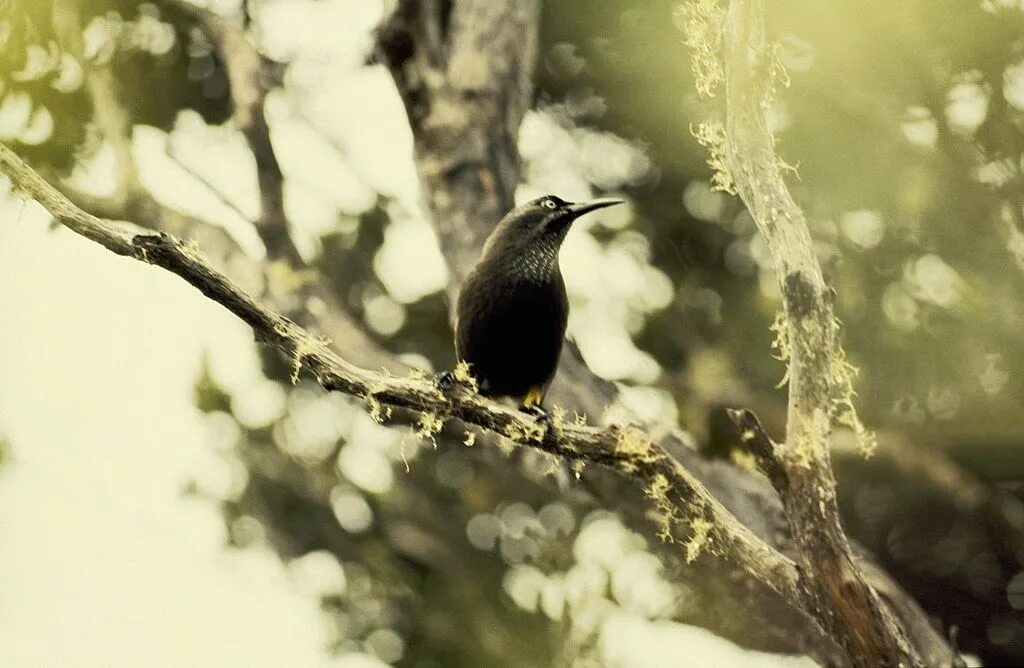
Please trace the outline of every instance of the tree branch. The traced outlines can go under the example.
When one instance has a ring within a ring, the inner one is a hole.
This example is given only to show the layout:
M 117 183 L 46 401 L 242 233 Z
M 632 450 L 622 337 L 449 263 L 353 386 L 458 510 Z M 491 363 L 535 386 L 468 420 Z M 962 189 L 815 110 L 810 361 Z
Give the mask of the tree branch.
M 801 591 L 809 611 L 835 636 L 856 666 L 923 666 L 922 659 L 907 640 L 905 631 L 864 578 L 841 527 L 828 448 L 833 417 L 845 408 L 855 422 L 852 406 L 846 405 L 849 380 L 838 341 L 838 327 L 833 308 L 833 291 L 824 280 L 805 217 L 792 198 L 785 183 L 767 119 L 773 90 L 782 75 L 775 51 L 765 36 L 763 0 L 731 0 L 724 22 L 724 79 L 726 94 L 726 116 L 721 165 L 756 222 L 772 254 L 783 297 L 790 383 L 786 444 L 775 447 L 750 415 L 737 416 L 750 444 L 759 444 L 755 451 L 782 499 L 802 565 Z
M 921 655 L 925 666 L 964 666 L 963 662 L 927 621 L 927 617 L 914 600 L 904 594 L 890 576 L 863 554 L 853 552 L 853 557 L 865 580 L 899 618 L 914 649 Z M 743 445 L 750 450 L 763 473 L 768 477 L 788 508 L 794 492 L 780 454 L 780 446 L 770 438 L 754 413 L 748 410 L 731 409 L 726 412 L 739 431 Z
M 56 179 L 58 189 L 77 206 L 101 217 L 134 221 L 146 227 L 193 241 L 224 264 L 235 267 L 252 263 L 233 237 L 222 227 L 162 204 L 142 185 L 132 150 L 132 123 L 120 99 L 115 80 L 108 67 L 85 61 L 77 6 L 68 0 L 59 0 L 54 6 L 54 21 L 64 47 L 79 61 L 84 71 L 95 120 L 102 134 L 113 145 L 120 178 L 114 197 L 97 197 Z M 195 21 L 218 50 L 229 73 L 235 121 L 246 137 L 257 163 L 262 209 L 257 229 L 270 260 L 283 262 L 293 270 L 303 265 L 302 261 L 291 240 L 283 207 L 283 177 L 271 145 L 263 107 L 267 92 L 260 74 L 267 63 L 247 40 L 241 27 L 185 0 L 167 0 Z M 361 362 L 394 370 L 405 368 L 379 347 L 348 310 L 343 308 L 329 291 L 318 286 L 303 284 L 296 295 L 289 295 L 288 312 L 300 315 L 303 321 L 316 324 L 350 355 L 356 355 Z M 312 300 L 324 305 L 315 316 L 306 310 Z M 211 184 L 192 174 L 213 191 Z M 271 286 L 272 296 L 283 297 Z
M 425 200 L 451 271 L 450 296 L 476 261 L 482 244 L 493 224 L 513 203 L 513 193 L 519 179 L 519 159 L 516 145 L 517 129 L 533 97 L 532 73 L 536 58 L 538 8 L 535 2 L 492 2 L 488 0 L 455 0 L 449 3 L 400 0 L 397 9 L 379 30 L 377 57 L 388 66 L 403 99 L 414 135 L 416 163 L 425 192 Z M 662 436 L 659 443 L 763 539 L 777 545 L 785 543 L 786 523 L 778 500 L 763 481 L 739 469 L 702 460 L 679 429 Z M 598 416 L 616 399 L 616 387 L 594 375 L 586 366 L 574 345 L 566 348 L 550 396 L 553 401 Z M 635 519 L 636 508 L 623 507 L 621 482 L 614 477 L 590 474 L 583 480 L 596 495 Z M 804 649 L 815 642 L 798 642 Z
M 359 368 L 336 355 L 323 340 L 317 339 L 287 318 L 263 306 L 210 266 L 195 247 L 166 234 L 137 233 L 125 226 L 96 218 L 75 206 L 4 145 L 0 144 L 0 170 L 10 178 L 14 186 L 42 204 L 61 224 L 117 254 L 162 267 L 185 280 L 253 328 L 256 339 L 279 350 L 299 368 L 307 369 L 324 389 L 363 398 L 373 414 L 379 416 L 390 407 L 409 409 L 421 415 L 419 434 L 430 438 L 447 418 L 455 418 L 513 440 L 517 444 L 541 450 L 573 460 L 583 460 L 619 471 L 644 486 L 669 523 L 687 521 L 697 538 L 686 545 L 691 559 L 707 548 L 732 560 L 751 576 L 792 602 L 797 600 L 795 564 L 756 537 L 713 498 L 707 489 L 658 444 L 636 429 L 615 427 L 602 430 L 584 426 L 558 425 L 546 432 L 529 416 L 487 400 L 462 388 L 446 396 L 429 380 L 391 376 Z
M 78 61 L 84 73 L 85 86 L 91 103 L 93 119 L 103 136 L 112 146 L 119 178 L 113 196 L 99 197 L 83 192 L 63 181 L 58 181 L 58 188 L 80 207 L 107 218 L 130 219 L 155 229 L 161 229 L 173 235 L 197 240 L 206 248 L 223 255 L 238 249 L 236 240 L 223 228 L 161 204 L 142 184 L 132 148 L 132 122 L 120 99 L 116 79 L 108 66 L 90 62 L 85 58 L 81 24 L 77 3 L 71 0 L 57 0 L 53 6 L 53 20 L 57 35 L 64 49 Z
M 264 107 L 268 88 L 263 82 L 272 64 L 251 44 L 242 25 L 184 0 L 167 0 L 173 5 L 195 20 L 198 27 L 215 47 L 226 69 L 234 109 L 233 120 L 246 139 L 255 158 L 261 203 L 261 216 L 256 222 L 256 228 L 269 257 L 284 260 L 294 267 L 302 266 L 302 260 L 288 230 L 284 206 L 283 175 L 272 144 Z
M 268 92 L 269 71 L 276 65 L 261 55 L 250 41 L 241 23 L 218 15 L 187 0 L 165 0 L 192 19 L 216 49 L 227 71 L 231 97 L 234 107 L 233 120 L 245 137 L 256 163 L 261 205 L 261 214 L 255 225 L 270 261 L 280 263 L 293 272 L 306 266 L 291 237 L 284 205 L 284 178 L 270 136 L 270 131 L 265 114 L 265 103 Z M 349 355 L 358 355 L 361 362 L 393 371 L 406 368 L 375 342 L 365 327 L 322 281 L 300 281 L 299 286 L 287 290 L 292 292 L 281 306 L 284 311 L 308 326 L 314 323 Z M 271 294 L 276 293 L 273 276 L 268 273 Z M 310 304 L 320 304 L 320 309 L 310 309 Z

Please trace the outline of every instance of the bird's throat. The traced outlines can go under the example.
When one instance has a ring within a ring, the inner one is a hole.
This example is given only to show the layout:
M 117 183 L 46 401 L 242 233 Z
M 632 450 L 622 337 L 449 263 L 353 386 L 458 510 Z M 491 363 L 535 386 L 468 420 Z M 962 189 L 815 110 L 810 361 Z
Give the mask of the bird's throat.
M 560 250 L 555 243 L 549 244 L 535 244 L 526 249 L 520 250 L 505 258 L 506 266 L 509 274 L 525 280 L 541 282 L 550 280 L 559 273 L 558 255 Z

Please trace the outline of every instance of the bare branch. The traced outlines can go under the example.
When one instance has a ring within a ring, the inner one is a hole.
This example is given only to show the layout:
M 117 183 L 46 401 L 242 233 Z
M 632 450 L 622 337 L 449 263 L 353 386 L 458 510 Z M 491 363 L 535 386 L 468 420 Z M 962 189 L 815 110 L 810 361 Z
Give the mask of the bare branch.
M 512 204 L 512 196 L 520 174 L 515 141 L 519 124 L 532 99 L 531 73 L 535 62 L 537 5 L 533 2 L 490 2 L 483 0 L 458 0 L 448 3 L 401 0 L 396 11 L 380 30 L 377 56 L 388 65 L 407 109 L 414 136 L 417 166 L 424 186 L 427 208 L 433 219 L 452 275 L 451 293 L 473 265 L 490 227 Z M 661 439 L 661 444 L 708 486 L 764 538 L 778 543 L 785 522 L 777 500 L 763 482 L 731 467 L 704 462 L 688 447 L 682 434 L 672 432 Z M 571 345 L 563 357 L 551 398 L 597 415 L 615 399 L 616 388 L 592 375 Z M 601 499 L 617 499 L 615 480 L 592 476 L 586 481 Z M 475 68 L 460 69 L 453 64 L 472 64 Z
M 125 202 L 143 190 L 132 150 L 132 123 L 125 109 L 119 102 L 116 80 L 108 67 L 96 65 L 87 61 L 84 54 L 84 41 L 77 1 L 72 0 L 56 0 L 53 5 L 53 21 L 57 35 L 63 48 L 78 61 L 84 73 L 85 86 L 93 106 L 93 119 L 102 134 L 111 144 L 120 178 L 114 200 Z
M 53 18 L 58 37 L 64 49 L 80 63 L 93 112 L 93 119 L 103 136 L 112 145 L 119 179 L 112 197 L 100 197 L 81 191 L 67 183 L 58 181 L 58 187 L 66 196 L 80 207 L 107 218 L 130 219 L 146 226 L 200 242 L 206 248 L 222 256 L 238 249 L 236 240 L 221 227 L 161 204 L 142 184 L 132 148 L 132 122 L 120 98 L 116 80 L 108 66 L 90 62 L 85 58 L 83 37 L 77 3 L 72 0 L 57 0 L 53 7 Z
M 538 6 L 535 2 L 492 2 L 488 0 L 458 0 L 445 4 L 451 12 L 444 14 L 441 3 L 402 0 L 388 22 L 380 29 L 378 55 L 389 67 L 404 102 L 414 135 L 417 168 L 424 186 L 427 208 L 433 219 L 452 275 L 450 294 L 474 264 L 490 228 L 513 203 L 513 193 L 519 179 L 519 160 L 516 143 L 519 125 L 532 100 L 532 73 L 536 58 Z M 782 511 L 766 484 L 733 467 L 719 466 L 701 460 L 678 430 L 663 436 L 660 443 L 763 538 L 773 541 L 786 534 Z M 592 374 L 572 345 L 564 353 L 551 395 L 553 400 L 598 415 L 616 399 L 615 387 Z M 619 480 L 593 474 L 584 479 L 590 489 L 607 502 L 622 497 Z M 617 505 L 627 514 L 637 511 Z
M 463 390 L 443 395 L 430 380 L 394 377 L 357 367 L 335 354 L 324 341 L 315 338 L 291 320 L 259 304 L 211 267 L 194 247 L 166 234 L 136 233 L 122 225 L 99 219 L 77 208 L 4 145 L 0 144 L 0 168 L 18 188 L 43 205 L 61 224 L 117 254 L 153 264 L 173 272 L 252 327 L 258 340 L 279 350 L 297 365 L 310 371 L 324 389 L 346 393 L 363 399 L 376 415 L 390 407 L 412 410 L 431 420 L 455 418 L 513 440 L 517 444 L 538 449 L 574 460 L 583 460 L 613 469 L 643 485 L 669 523 L 687 522 L 700 540 L 686 544 L 692 558 L 705 549 L 729 558 L 754 578 L 790 601 L 797 602 L 797 576 L 794 564 L 755 536 L 712 497 L 708 490 L 658 444 L 636 429 L 615 427 L 603 430 L 585 426 L 559 425 L 546 432 L 531 417 Z
M 925 665 L 962 666 L 962 662 L 955 652 L 927 621 L 927 617 L 914 600 L 905 595 L 888 574 L 861 554 L 854 553 L 853 558 L 864 579 L 905 626 L 899 630 L 907 634 L 915 651 L 919 653 Z M 787 511 L 795 501 L 791 498 L 795 492 L 778 446 L 768 435 L 755 414 L 748 410 L 728 410 L 727 414 L 739 430 L 743 444 L 753 453 L 759 466 L 783 499 Z
M 143 226 L 196 242 L 209 253 L 233 266 L 249 265 L 253 262 L 230 234 L 222 227 L 162 204 L 141 183 L 131 147 L 132 123 L 120 99 L 115 80 L 108 67 L 95 65 L 84 58 L 80 23 L 76 3 L 60 0 L 54 5 L 54 20 L 66 49 L 80 62 L 84 72 L 96 122 L 102 133 L 114 148 L 120 179 L 114 197 L 96 197 L 55 178 L 59 190 L 80 208 L 102 217 L 134 221 Z M 270 259 L 284 262 L 291 268 L 299 267 L 301 260 L 290 238 L 283 209 L 283 178 L 271 145 L 263 109 L 266 93 L 260 72 L 265 63 L 238 26 L 184 0 L 168 0 L 194 19 L 220 51 L 229 71 L 236 122 L 246 135 L 257 162 L 263 210 L 257 228 Z M 307 284 L 298 294 L 292 296 L 289 311 L 302 314 L 304 321 L 314 322 L 339 345 L 362 362 L 395 370 L 405 368 L 373 341 L 360 322 L 327 291 Z M 308 306 L 320 303 L 315 315 L 308 313 Z M 193 174 L 219 196 L 212 184 Z M 174 154 L 169 156 L 184 167 Z
M 226 69 L 234 108 L 234 122 L 247 140 L 256 162 L 259 190 L 261 194 L 261 215 L 255 225 L 269 257 L 286 261 L 295 267 L 302 266 L 303 262 L 291 238 L 284 209 L 283 176 L 271 140 L 264 107 L 268 88 L 264 83 L 272 64 L 258 52 L 250 41 L 241 25 L 185 0 L 167 0 L 194 19 L 199 27 L 215 47 Z

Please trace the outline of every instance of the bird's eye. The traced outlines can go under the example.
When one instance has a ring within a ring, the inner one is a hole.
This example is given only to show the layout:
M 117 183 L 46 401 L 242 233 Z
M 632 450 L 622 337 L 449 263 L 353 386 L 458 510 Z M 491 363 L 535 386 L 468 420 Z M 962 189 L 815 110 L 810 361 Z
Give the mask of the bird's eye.
M 546 199 L 542 201 L 542 206 L 548 209 L 555 209 L 557 205 L 554 201 L 549 199 Z

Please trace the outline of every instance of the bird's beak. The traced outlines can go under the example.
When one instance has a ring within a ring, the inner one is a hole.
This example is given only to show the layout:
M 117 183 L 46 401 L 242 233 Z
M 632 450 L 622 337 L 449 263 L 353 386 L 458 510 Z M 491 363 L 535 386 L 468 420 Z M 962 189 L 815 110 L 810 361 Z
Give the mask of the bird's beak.
M 624 200 L 616 198 L 600 198 L 586 202 L 570 204 L 567 208 L 571 215 L 572 220 L 592 211 L 611 206 L 624 203 Z

